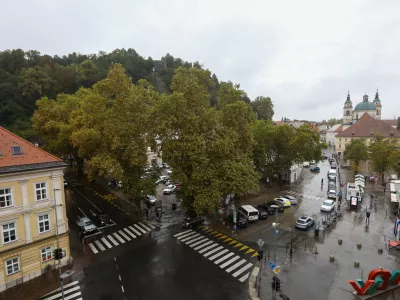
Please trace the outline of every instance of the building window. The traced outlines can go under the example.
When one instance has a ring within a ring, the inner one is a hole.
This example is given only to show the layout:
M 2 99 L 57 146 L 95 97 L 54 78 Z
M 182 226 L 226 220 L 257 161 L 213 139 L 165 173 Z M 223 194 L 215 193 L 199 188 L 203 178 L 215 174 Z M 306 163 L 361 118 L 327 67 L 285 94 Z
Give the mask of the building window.
M 36 183 L 35 186 L 36 196 L 36 200 L 43 200 L 47 199 L 47 190 L 46 183 L 44 182 L 40 183 Z
M 43 233 L 49 231 L 50 229 L 49 214 L 42 214 L 44 215 L 39 215 L 38 217 L 39 233 Z
M 42 248 L 41 250 L 41 254 L 42 262 L 44 262 L 48 261 L 52 259 L 52 250 L 50 246 L 48 247 Z
M 0 190 L 0 208 L 8 207 L 13 205 L 12 198 L 11 188 L 3 188 L 1 189 Z
M 358 120 L 358 113 L 356 116 L 356 120 Z
M 19 258 L 18 257 L 7 260 L 6 263 L 7 275 L 10 275 L 19 272 L 20 270 L 19 262 Z
M 347 142 L 347 138 L 345 138 L 345 142 Z
M 339 138 L 339 142 L 341 142 L 341 138 Z
M 13 156 L 18 156 L 23 155 L 22 147 L 20 146 L 13 146 L 12 148 L 12 152 Z
M 346 116 L 349 116 L 350 115 L 350 111 L 348 109 L 346 112 Z
M 379 109 L 378 111 L 377 109 L 377 115 L 381 114 L 380 113 Z
M 3 244 L 4 244 L 15 241 L 17 240 L 16 231 L 16 226 L 15 222 L 11 222 L 13 223 L 3 224 Z
M 339 149 L 341 149 L 341 144 L 339 144 Z

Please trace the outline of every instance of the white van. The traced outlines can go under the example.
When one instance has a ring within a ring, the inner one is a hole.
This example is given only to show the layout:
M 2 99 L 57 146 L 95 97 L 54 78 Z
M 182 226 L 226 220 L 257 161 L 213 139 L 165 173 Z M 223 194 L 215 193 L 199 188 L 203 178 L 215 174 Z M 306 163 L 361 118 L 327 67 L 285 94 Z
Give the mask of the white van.
M 335 177 L 336 179 L 337 175 L 337 170 L 335 169 L 330 169 L 328 172 L 327 176 L 329 177 L 330 176 Z
M 249 222 L 256 221 L 259 219 L 259 211 L 252 206 L 250 205 L 242 205 L 238 210 L 244 213 L 246 217 Z

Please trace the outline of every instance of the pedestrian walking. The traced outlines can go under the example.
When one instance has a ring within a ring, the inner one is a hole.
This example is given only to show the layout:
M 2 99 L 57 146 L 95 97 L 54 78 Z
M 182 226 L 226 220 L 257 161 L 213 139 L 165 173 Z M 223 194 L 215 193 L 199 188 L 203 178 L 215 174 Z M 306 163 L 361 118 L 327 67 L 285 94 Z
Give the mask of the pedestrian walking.
M 369 210 L 367 210 L 366 213 L 366 225 L 369 226 L 369 224 L 370 214 L 371 214 Z

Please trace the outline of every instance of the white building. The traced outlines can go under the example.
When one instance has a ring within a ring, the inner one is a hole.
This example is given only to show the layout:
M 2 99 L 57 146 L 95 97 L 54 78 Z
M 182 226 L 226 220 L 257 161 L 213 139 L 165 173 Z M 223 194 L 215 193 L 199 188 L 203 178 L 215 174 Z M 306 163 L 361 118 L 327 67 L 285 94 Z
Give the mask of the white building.
M 336 141 L 335 142 L 335 137 L 338 133 L 342 131 L 342 124 L 336 124 L 326 130 L 325 136 L 325 140 L 329 147 L 330 146 L 334 146 Z

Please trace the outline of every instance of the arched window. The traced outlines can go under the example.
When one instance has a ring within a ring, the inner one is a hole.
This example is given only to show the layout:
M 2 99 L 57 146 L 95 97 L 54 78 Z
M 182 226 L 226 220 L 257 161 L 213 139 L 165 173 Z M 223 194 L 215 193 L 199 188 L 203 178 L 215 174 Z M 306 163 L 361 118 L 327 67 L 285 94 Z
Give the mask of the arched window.
M 348 109 L 346 112 L 346 116 L 349 116 L 350 115 L 350 111 Z

